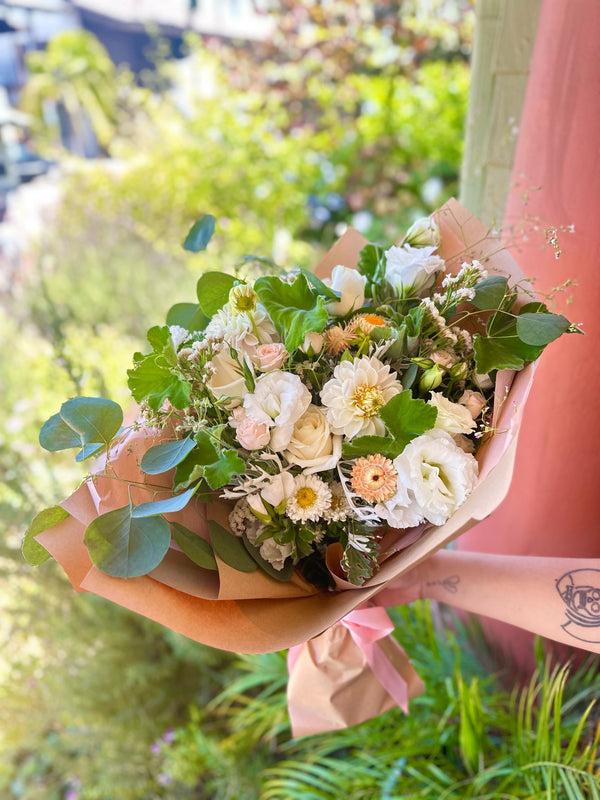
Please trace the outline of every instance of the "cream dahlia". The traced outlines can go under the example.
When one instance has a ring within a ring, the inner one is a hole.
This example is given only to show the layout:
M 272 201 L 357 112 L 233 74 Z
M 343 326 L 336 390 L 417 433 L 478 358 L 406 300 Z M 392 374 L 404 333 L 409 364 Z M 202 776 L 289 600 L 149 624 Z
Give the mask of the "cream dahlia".
M 345 361 L 336 366 L 332 378 L 324 386 L 320 393 L 321 401 L 326 408 L 327 418 L 333 434 L 344 434 L 349 440 L 358 435 L 383 435 L 385 431 L 384 423 L 378 415 L 382 407 L 393 397 L 402 391 L 402 386 L 395 373 L 390 368 L 375 357 L 362 356 L 351 361 Z
M 294 479 L 294 486 L 287 502 L 286 513 L 289 518 L 296 522 L 315 521 L 322 517 L 330 507 L 332 494 L 326 483 L 315 475 L 302 474 Z

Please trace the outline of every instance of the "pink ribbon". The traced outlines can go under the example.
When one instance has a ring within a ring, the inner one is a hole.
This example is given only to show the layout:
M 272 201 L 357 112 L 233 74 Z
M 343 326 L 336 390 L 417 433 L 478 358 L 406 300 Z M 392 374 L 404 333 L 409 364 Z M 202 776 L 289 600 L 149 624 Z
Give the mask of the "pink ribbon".
M 378 642 L 391 634 L 395 627 L 384 608 L 372 606 L 353 610 L 338 622 L 347 629 L 355 643 L 363 653 L 375 677 L 404 713 L 408 714 L 408 686 L 405 680 L 398 672 Z M 289 648 L 288 657 L 288 671 L 292 672 L 303 644 Z

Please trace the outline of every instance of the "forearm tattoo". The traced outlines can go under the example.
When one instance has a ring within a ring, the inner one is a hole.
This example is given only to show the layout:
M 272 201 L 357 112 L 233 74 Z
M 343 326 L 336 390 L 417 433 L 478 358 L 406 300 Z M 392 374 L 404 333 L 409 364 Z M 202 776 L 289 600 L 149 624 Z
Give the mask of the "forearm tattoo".
M 566 573 L 556 581 L 556 588 L 564 603 L 567 620 L 561 627 L 571 636 L 582 641 L 592 643 L 600 643 L 600 569 L 578 569 Z
M 442 586 L 445 590 L 451 594 L 456 594 L 458 590 L 460 582 L 460 577 L 455 574 L 439 580 L 431 581 L 427 582 L 425 586 Z

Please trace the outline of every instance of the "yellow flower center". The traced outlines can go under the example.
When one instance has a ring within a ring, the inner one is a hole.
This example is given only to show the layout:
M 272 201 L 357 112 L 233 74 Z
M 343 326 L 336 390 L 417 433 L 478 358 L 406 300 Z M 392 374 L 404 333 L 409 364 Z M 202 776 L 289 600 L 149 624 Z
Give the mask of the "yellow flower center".
M 232 288 L 229 295 L 229 300 L 233 311 L 238 314 L 245 313 L 249 313 L 254 311 L 256 307 L 256 295 L 252 287 L 245 285 L 237 285 Z
M 366 384 L 362 384 L 355 389 L 352 395 L 352 402 L 362 413 L 366 417 L 371 417 L 376 415 L 385 403 L 384 395 L 379 387 Z
M 317 499 L 317 495 L 314 489 L 307 487 L 301 487 L 296 493 L 296 501 L 300 508 L 305 509 L 312 507 Z

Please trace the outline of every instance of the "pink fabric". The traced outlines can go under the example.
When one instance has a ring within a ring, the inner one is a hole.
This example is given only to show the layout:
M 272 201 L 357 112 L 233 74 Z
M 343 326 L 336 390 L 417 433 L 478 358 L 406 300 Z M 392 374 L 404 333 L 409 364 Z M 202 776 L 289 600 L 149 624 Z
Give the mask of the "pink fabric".
M 587 336 L 568 336 L 551 345 L 542 357 L 524 417 L 512 486 L 505 503 L 488 519 L 458 539 L 458 548 L 494 553 L 578 557 L 600 557 L 600 518 L 598 500 L 600 453 L 598 419 L 600 408 L 600 224 L 600 59 L 597 52 L 600 39 L 600 3 L 596 0 L 554 0 L 543 3 L 526 97 L 505 220 L 505 228 L 527 226 L 529 239 L 513 251 L 525 274 L 534 278 L 538 290 L 547 291 L 569 278 L 578 283 L 551 303 L 575 322 L 583 322 Z M 530 634 L 513 627 L 487 620 L 483 622 L 489 637 L 525 671 L 534 666 Z M 561 257 L 557 261 L 550 247 L 542 245 L 544 227 L 575 224 L 575 234 L 558 232 Z

